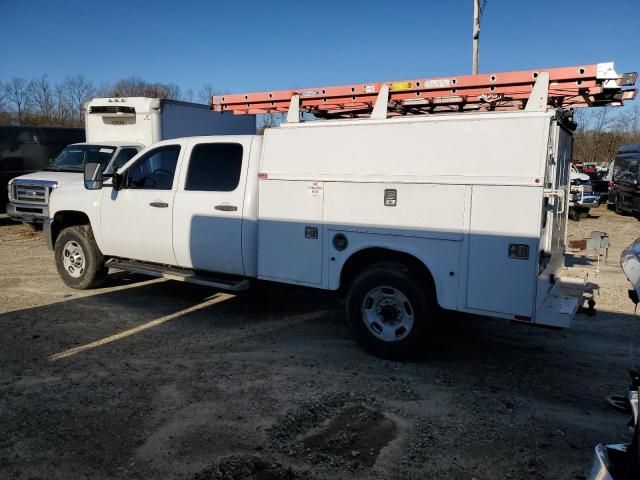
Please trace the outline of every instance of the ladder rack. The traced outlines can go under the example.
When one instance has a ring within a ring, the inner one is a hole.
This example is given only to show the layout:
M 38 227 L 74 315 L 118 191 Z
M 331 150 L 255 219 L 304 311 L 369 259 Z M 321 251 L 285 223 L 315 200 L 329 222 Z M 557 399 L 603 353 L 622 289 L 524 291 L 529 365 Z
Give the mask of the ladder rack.
M 525 109 L 530 99 L 538 94 L 538 109 L 544 107 L 562 108 L 622 105 L 624 101 L 634 99 L 637 91 L 633 87 L 637 78 L 636 72 L 619 75 L 615 72 L 613 62 L 557 68 L 431 78 L 397 81 L 235 94 L 212 96 L 211 109 L 218 112 L 232 112 L 236 114 L 259 114 L 279 112 L 289 112 L 289 121 L 298 121 L 292 118 L 302 112 L 310 113 L 321 118 L 342 118 L 426 114 L 450 111 L 486 110 L 491 111 Z

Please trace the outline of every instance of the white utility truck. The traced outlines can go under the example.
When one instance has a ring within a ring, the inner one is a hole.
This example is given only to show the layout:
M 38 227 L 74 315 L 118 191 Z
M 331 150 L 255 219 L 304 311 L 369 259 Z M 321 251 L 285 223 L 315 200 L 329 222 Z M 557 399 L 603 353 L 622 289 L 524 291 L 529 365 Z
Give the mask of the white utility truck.
M 209 106 L 172 100 L 142 97 L 116 98 L 95 98 L 85 104 L 85 123 L 86 143 L 69 144 L 45 170 L 25 175 L 12 179 L 8 186 L 9 203 L 6 212 L 15 220 L 38 225 L 48 217 L 48 199 L 52 190 L 68 182 L 81 181 L 84 163 L 101 163 L 105 175 L 109 175 L 123 165 L 143 148 L 160 140 L 195 135 L 228 134 L 254 134 L 256 130 L 255 116 L 240 117 L 211 112 Z
M 236 291 L 248 288 L 253 279 L 345 292 L 348 323 L 358 341 L 371 353 L 392 357 L 416 351 L 442 308 L 565 328 L 581 304 L 583 279 L 562 278 L 573 123 L 570 111 L 549 107 L 549 75 L 540 73 L 524 110 L 392 116 L 393 85 L 382 85 L 368 117 L 299 122 L 299 112 L 305 108 L 304 96 L 293 94 L 287 123 L 266 130 L 264 135 L 192 137 L 159 142 L 139 154 L 106 180 L 99 164 L 85 165 L 85 184 L 78 183 L 56 190 L 51 197 L 50 218 L 45 224 L 45 238 L 54 251 L 58 272 L 67 285 L 81 290 L 100 284 L 110 267 Z

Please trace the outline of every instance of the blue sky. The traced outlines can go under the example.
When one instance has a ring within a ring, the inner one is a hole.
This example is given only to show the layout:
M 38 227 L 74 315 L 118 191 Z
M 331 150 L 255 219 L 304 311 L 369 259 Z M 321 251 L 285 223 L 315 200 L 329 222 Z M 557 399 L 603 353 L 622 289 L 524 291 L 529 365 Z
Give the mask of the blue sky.
M 70 74 L 83 73 L 97 84 L 135 75 L 150 81 L 172 82 L 195 91 L 207 82 L 224 93 L 470 73 L 471 63 L 472 0 L 406 1 L 301 1 L 191 1 L 60 1 L 0 0 L 0 81 L 16 76 L 29 79 L 46 74 L 55 82 Z M 482 22 L 480 72 L 559 66 L 615 60 L 618 72 L 640 70 L 640 0 L 488 0 Z

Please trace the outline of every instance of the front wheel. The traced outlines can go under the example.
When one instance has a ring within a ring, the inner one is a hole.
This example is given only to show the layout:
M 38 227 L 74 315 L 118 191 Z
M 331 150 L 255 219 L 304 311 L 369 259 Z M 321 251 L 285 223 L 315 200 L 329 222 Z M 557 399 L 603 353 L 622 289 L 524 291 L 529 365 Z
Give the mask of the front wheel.
M 399 264 L 380 264 L 363 271 L 353 280 L 347 296 L 346 305 L 347 321 L 354 336 L 360 345 L 368 352 L 383 358 L 403 358 L 416 353 L 422 345 L 429 322 L 433 320 L 436 304 L 429 288 L 422 285 L 406 266 Z
M 76 289 L 87 289 L 99 286 L 106 279 L 107 270 L 104 266 L 104 259 L 96 243 L 90 226 L 83 225 L 69 227 L 63 230 L 56 240 L 54 250 L 56 265 L 59 275 L 67 286 Z

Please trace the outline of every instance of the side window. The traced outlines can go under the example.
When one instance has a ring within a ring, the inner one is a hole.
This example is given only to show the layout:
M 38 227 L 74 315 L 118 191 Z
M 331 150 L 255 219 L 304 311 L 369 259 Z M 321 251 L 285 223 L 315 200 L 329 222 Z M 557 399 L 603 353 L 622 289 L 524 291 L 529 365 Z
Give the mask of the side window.
M 133 148 L 125 148 L 119 151 L 117 156 L 114 160 L 112 166 L 112 171 L 115 171 L 121 167 L 125 164 L 134 156 L 138 153 L 138 150 Z
M 192 151 L 185 184 L 185 190 L 200 191 L 220 191 L 227 192 L 235 190 L 239 183 L 242 164 L 243 149 L 242 145 L 235 143 L 210 143 L 196 145 Z
M 173 180 L 180 149 L 180 145 L 174 145 L 156 148 L 150 151 L 137 160 L 126 172 L 126 187 L 133 189 L 146 189 L 169 190 L 172 188 Z

